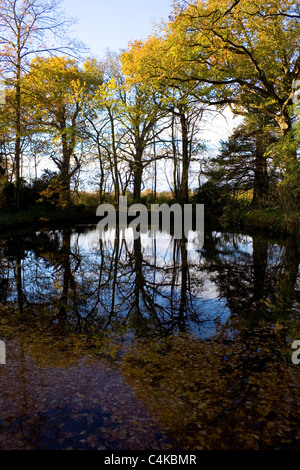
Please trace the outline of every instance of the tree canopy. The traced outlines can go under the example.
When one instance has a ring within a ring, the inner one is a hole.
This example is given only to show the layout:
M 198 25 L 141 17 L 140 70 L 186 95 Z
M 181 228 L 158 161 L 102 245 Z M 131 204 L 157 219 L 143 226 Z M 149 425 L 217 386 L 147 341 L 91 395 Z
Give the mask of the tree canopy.
M 157 26 L 146 40 L 135 40 L 121 53 L 109 53 L 100 60 L 86 56 L 80 60 L 78 43 L 69 41 L 67 32 L 71 22 L 63 17 L 58 21 L 59 1 L 50 1 L 6 0 L 0 3 L 0 20 L 2 27 L 0 46 L 2 73 L 7 85 L 7 104 L 1 108 L 1 127 L 2 165 L 5 170 L 5 180 L 15 185 L 15 203 L 17 208 L 25 158 L 34 162 L 36 175 L 39 161 L 53 163 L 69 195 L 62 200 L 71 200 L 71 186 L 78 188 L 83 173 L 91 180 L 91 165 L 99 165 L 93 184 L 101 200 L 108 194 L 116 204 L 120 195 L 129 193 L 134 201 L 140 201 L 144 189 L 156 194 L 159 181 L 163 181 L 173 200 L 186 201 L 194 194 L 203 179 L 223 187 L 217 180 L 222 177 L 227 181 L 233 198 L 242 191 L 252 193 L 252 202 L 268 204 L 277 199 L 284 207 L 298 211 L 300 169 L 298 156 L 299 134 L 297 89 L 300 75 L 300 6 L 297 0 L 222 0 L 174 2 L 169 20 Z M 221 113 L 228 108 L 243 119 L 242 127 L 232 130 L 227 142 L 219 142 L 216 152 L 205 146 L 205 125 L 211 112 Z

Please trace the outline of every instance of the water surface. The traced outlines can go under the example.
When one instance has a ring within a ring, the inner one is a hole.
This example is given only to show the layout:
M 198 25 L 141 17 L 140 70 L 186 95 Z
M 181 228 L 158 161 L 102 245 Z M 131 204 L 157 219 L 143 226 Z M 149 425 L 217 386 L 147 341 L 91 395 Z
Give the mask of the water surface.
M 109 231 L 101 240 L 95 225 L 41 231 L 0 238 L 0 338 L 6 344 L 6 364 L 0 366 L 0 449 L 188 449 L 299 449 L 299 366 L 291 362 L 291 343 L 299 338 L 299 247 L 296 239 L 276 240 L 260 235 L 206 231 L 202 250 L 195 244 L 196 234 L 191 232 L 187 240 L 174 240 L 171 234 L 161 231 L 154 240 L 145 232 L 135 241 L 129 230 L 124 239 Z

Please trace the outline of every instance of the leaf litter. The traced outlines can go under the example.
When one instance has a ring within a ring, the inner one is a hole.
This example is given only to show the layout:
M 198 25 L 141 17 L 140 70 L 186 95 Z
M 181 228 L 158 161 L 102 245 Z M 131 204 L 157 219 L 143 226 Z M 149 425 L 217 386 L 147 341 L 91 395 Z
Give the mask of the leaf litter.
M 120 450 L 167 449 L 170 445 L 168 436 L 160 430 L 158 421 L 136 397 L 130 387 L 120 373 L 116 364 L 109 360 L 84 354 L 72 359 L 69 364 L 65 357 L 62 361 L 62 365 L 57 364 L 51 365 L 44 357 L 37 363 L 24 345 L 15 340 L 7 342 L 8 356 L 6 365 L 0 367 L 0 450 Z

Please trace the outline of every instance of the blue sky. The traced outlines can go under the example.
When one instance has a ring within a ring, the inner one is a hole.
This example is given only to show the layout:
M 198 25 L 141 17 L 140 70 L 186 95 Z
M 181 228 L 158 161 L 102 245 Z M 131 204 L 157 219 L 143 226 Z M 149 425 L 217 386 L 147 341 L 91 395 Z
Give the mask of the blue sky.
M 73 29 L 73 35 L 90 47 L 90 54 L 102 59 L 107 49 L 118 52 L 121 49 L 127 47 L 129 41 L 140 39 L 145 39 L 153 30 L 153 25 L 159 22 L 163 19 L 167 20 L 172 10 L 172 0 L 64 0 L 64 7 L 66 15 L 77 19 L 77 23 Z

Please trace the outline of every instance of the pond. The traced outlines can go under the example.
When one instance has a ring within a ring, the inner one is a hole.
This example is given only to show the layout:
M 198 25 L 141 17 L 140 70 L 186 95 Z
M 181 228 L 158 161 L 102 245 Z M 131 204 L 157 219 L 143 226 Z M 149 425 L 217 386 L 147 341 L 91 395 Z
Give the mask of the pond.
M 295 341 L 300 339 L 299 247 L 295 238 L 273 239 L 267 236 L 206 230 L 202 249 L 194 242 L 197 234 L 191 232 L 186 240 L 175 240 L 168 232 L 159 232 L 154 240 L 147 232 L 135 239 L 129 231 L 123 236 L 110 230 L 100 237 L 96 225 L 79 226 L 10 234 L 0 237 L 0 339 L 5 347 L 5 358 L 0 365 L 0 450 L 145 450 L 300 449 L 300 369 L 297 352 L 292 349 Z

